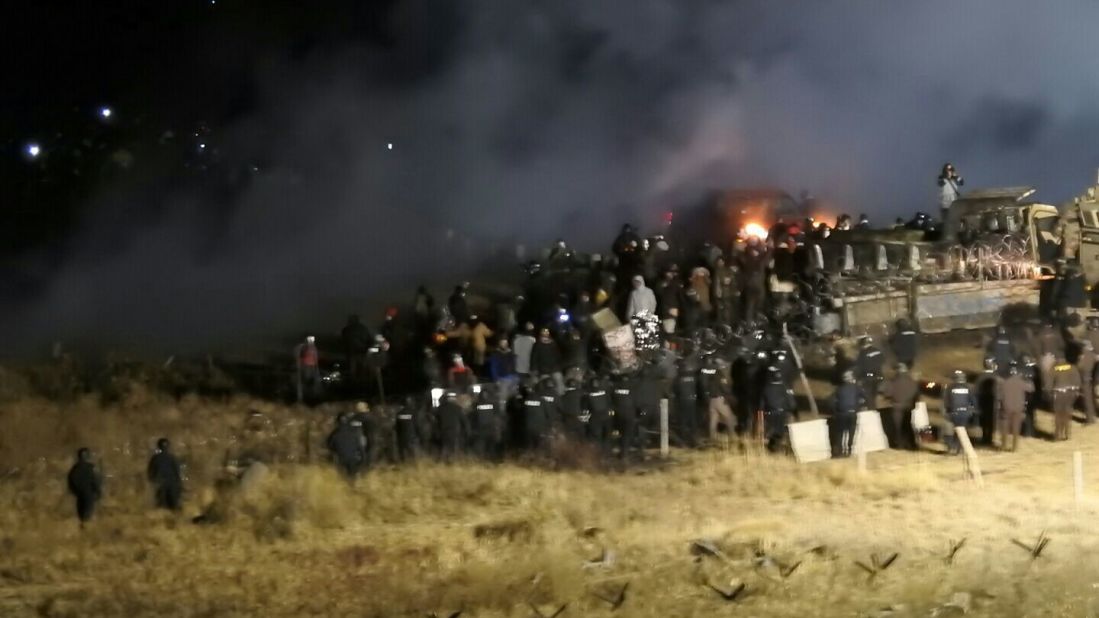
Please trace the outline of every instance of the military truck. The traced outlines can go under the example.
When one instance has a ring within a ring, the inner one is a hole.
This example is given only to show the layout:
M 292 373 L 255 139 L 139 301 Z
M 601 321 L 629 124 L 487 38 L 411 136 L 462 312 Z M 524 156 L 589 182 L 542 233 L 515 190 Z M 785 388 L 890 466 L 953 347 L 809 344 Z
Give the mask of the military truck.
M 1039 303 L 1040 281 L 1053 276 L 1056 260 L 1063 255 L 1064 220 L 1055 206 L 1027 199 L 1035 192 L 1030 186 L 970 191 L 943 213 L 941 224 L 934 230 L 905 229 L 836 231 L 826 239 L 805 241 L 815 276 L 808 285 L 807 293 L 825 301 L 814 304 L 814 331 L 856 335 L 879 331 L 903 317 L 913 322 L 921 331 L 930 333 L 995 326 L 1005 306 Z M 1099 201 L 1079 206 L 1080 212 L 1093 213 L 1089 223 L 1098 223 Z M 1095 243 L 1086 253 L 1099 259 L 1099 226 L 1095 226 Z M 1099 260 L 1095 266 L 1099 277 Z

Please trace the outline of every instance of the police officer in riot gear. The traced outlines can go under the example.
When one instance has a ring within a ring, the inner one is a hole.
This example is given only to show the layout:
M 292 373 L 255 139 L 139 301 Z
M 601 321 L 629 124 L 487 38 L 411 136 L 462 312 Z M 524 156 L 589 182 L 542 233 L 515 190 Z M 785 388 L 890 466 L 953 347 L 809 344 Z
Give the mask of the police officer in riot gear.
M 587 419 L 587 437 L 597 444 L 602 452 L 606 453 L 609 446 L 609 441 L 611 430 L 611 396 L 603 379 L 596 377 L 589 381 L 585 394 L 585 404 Z
M 679 370 L 674 383 L 675 405 L 675 425 L 680 438 L 687 447 L 694 448 L 697 444 L 698 416 L 698 369 L 685 357 L 679 364 Z
M 1031 438 L 1035 436 L 1035 415 L 1039 399 L 1038 390 L 1040 386 L 1040 372 L 1036 361 L 1028 355 L 1024 355 L 1019 364 L 1019 373 L 1023 380 L 1030 384 L 1032 388 L 1026 393 L 1026 403 L 1023 420 L 1022 435 L 1026 437 Z
M 453 391 L 447 391 L 441 404 L 436 411 L 442 460 L 450 462 L 462 452 L 462 447 L 468 434 L 468 422 L 464 411 L 457 399 L 457 394 Z
M 764 415 L 764 430 L 768 449 L 772 451 L 777 450 L 784 435 L 789 415 L 797 410 L 793 390 L 786 386 L 777 367 L 769 367 L 767 381 L 763 389 L 761 404 Z
M 1071 435 L 1071 423 L 1074 404 L 1079 396 L 1081 388 L 1081 380 L 1079 371 L 1072 365 L 1065 360 L 1063 355 L 1058 355 L 1051 372 L 1051 387 L 1050 399 L 1052 403 L 1055 420 L 1055 441 L 1061 441 L 1068 440 Z
M 731 396 L 731 386 L 722 369 L 720 359 L 713 355 L 708 356 L 700 373 L 701 387 L 707 407 L 707 422 L 710 441 L 717 441 L 719 424 L 724 424 L 726 428 L 726 436 L 732 437 L 735 430 L 735 422 L 727 399 Z
M 952 383 L 943 394 L 944 411 L 952 426 L 951 431 L 944 437 L 949 453 L 957 455 L 961 453 L 961 443 L 952 430 L 956 427 L 967 428 L 977 407 L 976 399 L 963 371 L 956 369 Z
M 633 392 L 633 386 L 628 376 L 622 375 L 617 378 L 613 386 L 612 398 L 614 414 L 614 425 L 620 436 L 620 457 L 626 458 L 631 450 L 637 450 L 639 446 L 639 438 L 635 402 Z
M 397 413 L 394 425 L 398 460 L 402 462 L 411 462 L 416 458 L 417 439 L 418 432 L 416 418 L 419 412 L 419 406 L 413 396 L 408 396 L 403 407 Z
M 583 409 L 583 393 L 578 382 L 572 378 L 566 381 L 565 391 L 559 398 L 559 408 L 562 418 L 564 430 L 569 439 L 578 440 L 584 436 Z
M 836 388 L 833 398 L 833 415 L 832 419 L 834 452 L 841 457 L 848 457 L 851 453 L 857 418 L 857 414 L 865 405 L 865 398 L 852 370 L 843 373 L 841 384 Z
M 997 395 L 1000 391 L 999 383 L 1003 379 L 999 374 L 999 367 L 993 359 L 987 357 L 984 362 L 985 367 L 983 372 L 977 379 L 975 385 L 978 404 L 978 416 L 977 420 L 982 432 L 981 443 L 988 446 L 992 445 L 996 423 L 997 411 L 1001 407 L 1001 402 L 997 400 Z
M 488 385 L 482 389 L 478 396 L 473 408 L 470 425 L 473 451 L 479 458 L 494 460 L 499 458 L 503 431 L 503 416 L 501 411 L 498 397 Z
M 884 356 L 880 350 L 873 345 L 872 337 L 867 336 L 862 338 L 859 353 L 856 359 L 855 366 L 858 381 L 866 401 L 867 406 L 876 409 L 879 386 L 883 379 Z
M 356 477 L 366 461 L 366 450 L 362 427 L 352 426 L 351 417 L 348 412 L 342 412 L 336 418 L 336 426 L 329 435 L 329 439 L 325 441 L 341 472 L 348 478 Z
M 890 341 L 891 349 L 896 362 L 905 364 L 909 368 L 913 368 L 917 357 L 919 339 L 918 334 L 909 320 L 905 318 L 900 318 L 896 324 L 896 330 Z
M 1085 415 L 1085 425 L 1095 424 L 1096 413 L 1094 381 L 1097 363 L 1099 359 L 1090 340 L 1085 339 L 1080 342 L 1080 350 L 1076 360 L 1076 366 L 1080 375 L 1081 385 L 1080 391 Z
M 523 386 L 521 390 L 522 418 L 524 442 L 526 448 L 532 451 L 539 451 L 548 450 L 549 443 L 548 436 L 551 425 L 542 396 L 529 386 Z
M 1001 325 L 997 329 L 996 335 L 989 343 L 986 349 L 986 358 L 993 361 L 997 369 L 997 374 L 1002 377 L 1006 377 L 1011 364 L 1015 359 L 1015 349 L 1005 327 Z

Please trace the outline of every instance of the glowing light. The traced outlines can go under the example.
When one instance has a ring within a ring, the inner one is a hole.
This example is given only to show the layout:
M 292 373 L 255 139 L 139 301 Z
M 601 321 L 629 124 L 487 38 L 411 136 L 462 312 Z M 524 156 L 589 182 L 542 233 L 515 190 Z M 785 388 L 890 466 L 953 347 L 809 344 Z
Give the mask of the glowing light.
M 41 153 L 41 147 L 36 143 L 30 143 L 25 147 L 25 151 L 26 155 L 32 159 L 37 158 Z
M 206 148 L 206 144 L 204 143 L 200 143 L 198 147 L 199 147 L 199 150 L 205 150 Z
M 102 107 L 99 111 L 100 117 L 104 119 L 108 119 L 112 117 L 114 111 L 109 107 Z
M 760 224 L 752 222 L 753 223 L 747 223 L 743 228 L 743 232 L 745 236 L 757 238 L 764 241 L 768 236 L 768 230 Z
M 387 145 L 387 149 L 390 150 L 394 149 L 393 148 L 393 144 L 392 143 L 388 143 Z

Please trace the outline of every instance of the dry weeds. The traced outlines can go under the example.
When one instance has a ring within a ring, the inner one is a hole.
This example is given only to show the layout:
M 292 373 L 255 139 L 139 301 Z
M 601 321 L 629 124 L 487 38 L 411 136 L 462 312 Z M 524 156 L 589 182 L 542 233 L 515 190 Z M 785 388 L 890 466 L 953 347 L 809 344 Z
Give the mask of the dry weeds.
M 960 461 L 928 453 L 873 453 L 865 476 L 848 460 L 799 467 L 786 458 L 721 452 L 676 453 L 670 466 L 613 472 L 467 463 L 378 469 L 351 485 L 328 468 L 318 449 L 331 410 L 306 412 L 242 398 L 216 404 L 192 397 L 177 401 L 132 389 L 114 404 L 87 395 L 63 404 L 24 397 L 0 407 L 0 616 L 423 616 L 465 610 L 463 616 L 528 618 L 533 605 L 548 615 L 567 602 L 563 616 L 689 616 L 719 614 L 757 616 L 927 616 L 954 600 L 976 616 L 1096 616 L 1099 546 L 1093 532 L 1099 507 L 1099 486 L 1091 485 L 1083 504 L 1073 502 L 1071 451 L 1082 450 L 1089 484 L 1099 468 L 1099 429 L 1077 429 L 1069 445 L 1026 440 L 1017 455 L 981 451 L 986 487 L 980 490 L 964 479 Z M 171 436 L 189 467 L 186 512 L 179 517 L 153 511 L 142 473 L 149 449 L 159 435 Z M 81 532 L 62 484 L 74 448 L 85 443 L 99 451 L 107 476 L 106 497 L 96 520 Z M 222 462 L 243 452 L 264 453 L 272 471 L 260 487 L 244 496 L 219 483 Z M 1031 543 L 1043 532 L 1052 540 L 1038 559 L 1011 542 Z M 217 501 L 218 522 L 196 526 L 189 519 Z M 871 578 L 856 562 L 881 564 L 893 552 L 899 557 Z M 613 598 L 628 581 L 626 598 L 617 612 L 597 595 Z M 949 362 L 973 367 L 976 354 L 953 351 Z M 690 551 L 698 538 L 717 549 L 713 556 Z M 713 590 L 734 591 L 743 583 L 743 593 L 728 601 Z

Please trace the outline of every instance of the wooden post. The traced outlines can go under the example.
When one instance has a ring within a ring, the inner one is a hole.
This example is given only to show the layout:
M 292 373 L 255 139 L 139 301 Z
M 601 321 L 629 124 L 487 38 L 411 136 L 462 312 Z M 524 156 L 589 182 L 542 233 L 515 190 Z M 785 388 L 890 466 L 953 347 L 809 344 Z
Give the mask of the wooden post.
M 973 447 L 965 427 L 955 427 L 954 430 L 956 435 L 962 446 L 965 456 L 964 460 L 965 470 L 968 477 L 974 480 L 979 487 L 983 487 L 983 478 L 976 452 Z
M 810 408 L 814 418 L 819 418 L 819 411 L 807 377 L 805 373 L 801 358 L 793 341 L 789 334 L 785 321 L 783 324 L 783 334 L 788 346 L 789 346 L 797 368 L 799 373 L 801 383 L 806 393 Z
M 663 458 L 669 456 L 669 400 L 665 398 L 660 400 L 660 416 L 659 420 L 660 430 L 660 453 Z
M 1073 458 L 1074 495 L 1076 506 L 1078 506 L 1082 503 L 1084 490 L 1082 466 L 1082 455 L 1080 451 L 1073 451 Z

